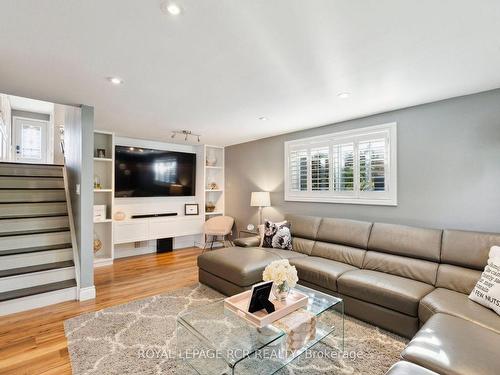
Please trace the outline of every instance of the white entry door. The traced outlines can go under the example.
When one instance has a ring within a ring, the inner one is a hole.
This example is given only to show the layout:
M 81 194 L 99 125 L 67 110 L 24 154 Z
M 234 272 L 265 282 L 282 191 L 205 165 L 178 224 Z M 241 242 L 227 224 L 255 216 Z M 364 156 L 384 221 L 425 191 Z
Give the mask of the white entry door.
M 47 151 L 48 122 L 46 121 L 29 119 L 20 117 L 13 117 L 13 132 L 14 158 L 16 162 L 33 163 L 48 163 L 47 157 L 48 153 Z

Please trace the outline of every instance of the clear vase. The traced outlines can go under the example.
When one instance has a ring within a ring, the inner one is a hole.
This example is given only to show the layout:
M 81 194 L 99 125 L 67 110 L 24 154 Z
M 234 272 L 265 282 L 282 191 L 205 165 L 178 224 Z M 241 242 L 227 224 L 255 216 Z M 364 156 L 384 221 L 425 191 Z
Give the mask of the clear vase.
M 280 284 L 274 283 L 273 282 L 272 292 L 274 296 L 277 300 L 281 302 L 285 301 L 289 294 L 290 290 L 290 288 L 287 282 L 286 281 Z

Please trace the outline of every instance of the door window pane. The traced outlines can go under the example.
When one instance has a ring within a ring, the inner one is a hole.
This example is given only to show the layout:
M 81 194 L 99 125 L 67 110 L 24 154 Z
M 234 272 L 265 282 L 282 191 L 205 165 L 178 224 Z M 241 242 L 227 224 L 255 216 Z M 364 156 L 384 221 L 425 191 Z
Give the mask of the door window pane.
M 22 158 L 31 159 L 35 159 L 40 160 L 42 157 L 42 126 L 22 125 L 21 134 L 21 154 Z

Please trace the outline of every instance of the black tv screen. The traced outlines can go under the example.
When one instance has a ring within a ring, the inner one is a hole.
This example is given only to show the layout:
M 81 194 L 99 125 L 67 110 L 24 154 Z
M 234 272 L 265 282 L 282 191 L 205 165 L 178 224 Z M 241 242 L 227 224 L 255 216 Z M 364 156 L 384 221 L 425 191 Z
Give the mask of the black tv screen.
M 171 196 L 195 196 L 196 169 L 196 154 L 161 150 L 123 146 L 115 146 L 115 197 L 148 197 Z

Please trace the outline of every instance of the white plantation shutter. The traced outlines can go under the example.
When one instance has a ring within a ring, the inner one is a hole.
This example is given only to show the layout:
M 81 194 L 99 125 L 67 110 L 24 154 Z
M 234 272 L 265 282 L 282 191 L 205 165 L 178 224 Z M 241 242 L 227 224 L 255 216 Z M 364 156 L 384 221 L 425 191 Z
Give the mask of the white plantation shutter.
M 386 153 L 386 143 L 385 139 L 375 139 L 377 140 L 363 141 L 359 142 L 359 156 L 360 174 L 359 172 L 360 180 L 360 191 L 385 191 L 385 175 Z
M 340 192 L 345 191 L 354 191 L 354 143 L 347 143 L 345 144 L 333 145 L 333 154 L 334 176 L 334 191 Z
M 312 148 L 310 152 L 311 158 L 311 187 L 312 191 L 328 191 L 330 187 L 330 151 L 328 146 L 323 147 Z
M 341 132 L 303 139 L 285 142 L 285 200 L 344 203 L 397 205 L 397 143 L 396 123 L 388 124 Z
M 303 149 L 290 152 L 289 159 L 289 175 L 290 187 L 292 191 L 306 191 L 308 186 L 308 176 L 307 159 L 308 161 L 307 149 Z

